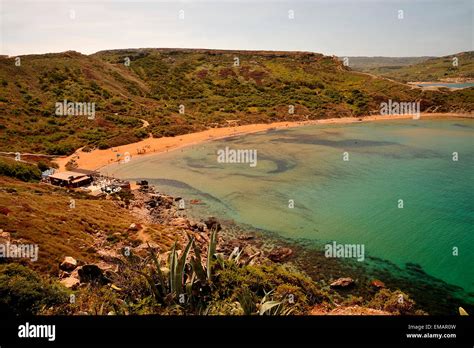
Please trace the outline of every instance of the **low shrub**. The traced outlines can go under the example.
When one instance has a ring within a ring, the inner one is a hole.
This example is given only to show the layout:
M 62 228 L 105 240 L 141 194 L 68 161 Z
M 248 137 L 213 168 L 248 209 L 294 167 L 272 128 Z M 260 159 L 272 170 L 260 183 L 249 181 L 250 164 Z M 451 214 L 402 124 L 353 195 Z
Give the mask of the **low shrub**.
M 3 175 L 19 179 L 26 182 L 31 181 L 39 181 L 41 178 L 41 170 L 37 166 L 16 161 L 8 159 L 0 159 L 0 175 Z
M 57 284 L 43 280 L 37 273 L 24 266 L 14 263 L 0 265 L 0 313 L 19 316 L 24 315 L 33 315 L 38 314 L 47 307 L 63 304 L 68 301 L 68 294 L 66 289 Z

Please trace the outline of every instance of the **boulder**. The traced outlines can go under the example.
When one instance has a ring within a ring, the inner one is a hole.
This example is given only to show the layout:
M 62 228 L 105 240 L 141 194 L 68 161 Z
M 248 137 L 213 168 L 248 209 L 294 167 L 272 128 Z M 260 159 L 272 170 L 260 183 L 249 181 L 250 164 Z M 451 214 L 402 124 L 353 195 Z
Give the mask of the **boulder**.
M 370 284 L 371 284 L 371 286 L 378 288 L 384 288 L 386 287 L 385 284 L 381 281 L 377 279 L 373 280 L 372 280 Z
M 101 268 L 100 269 L 97 265 L 91 264 L 87 264 L 78 269 L 78 273 L 79 277 L 81 283 L 93 283 L 106 284 L 109 282 Z
M 223 228 L 222 227 L 218 220 L 214 217 L 209 217 L 208 219 L 204 221 L 204 223 L 210 231 L 214 229 L 218 231 L 219 231 Z
M 135 231 L 135 232 L 140 230 L 141 229 L 141 225 L 139 224 L 133 223 L 129 226 L 128 230 L 131 231 Z
M 173 207 L 173 203 L 174 201 L 173 197 L 164 195 L 159 195 L 156 197 L 154 197 L 156 201 L 156 202 L 155 206 L 159 206 L 166 209 L 169 209 Z
M 247 241 L 255 239 L 255 236 L 250 234 L 245 234 L 238 236 L 238 239 L 243 241 Z
M 60 265 L 60 267 L 59 268 L 64 271 L 69 272 L 73 271 L 77 266 L 77 262 L 73 257 L 67 256 L 66 256 Z
M 354 285 L 354 281 L 352 278 L 348 277 L 343 277 L 345 278 L 340 278 L 331 283 L 330 286 L 333 288 L 346 288 L 351 286 Z
M 207 230 L 207 226 L 206 224 L 202 222 L 198 222 L 196 225 L 198 231 L 201 232 L 206 232 Z
M 289 248 L 276 248 L 272 250 L 268 256 L 268 258 L 274 262 L 283 262 L 289 258 L 293 253 L 293 250 Z
M 190 220 L 190 225 L 191 227 L 194 231 L 203 232 L 207 231 L 207 227 L 205 223 L 197 221 Z
M 236 239 L 231 239 L 217 245 L 217 251 L 225 254 L 229 254 L 237 247 L 241 250 L 244 246 L 242 242 L 240 240 Z
M 153 200 L 150 200 L 144 203 L 150 208 L 155 208 L 157 205 L 157 201 Z
M 61 270 L 59 270 L 58 277 L 59 279 L 63 279 L 67 278 L 71 276 L 71 273 L 70 272 L 66 272 Z
M 6 243 L 10 242 L 11 238 L 11 236 L 9 232 L 5 232 L 2 230 L 0 230 L 0 243 Z
M 80 283 L 79 279 L 76 278 L 72 276 L 68 276 L 70 277 L 65 278 L 60 281 L 61 284 L 67 288 L 74 290 L 78 287 Z

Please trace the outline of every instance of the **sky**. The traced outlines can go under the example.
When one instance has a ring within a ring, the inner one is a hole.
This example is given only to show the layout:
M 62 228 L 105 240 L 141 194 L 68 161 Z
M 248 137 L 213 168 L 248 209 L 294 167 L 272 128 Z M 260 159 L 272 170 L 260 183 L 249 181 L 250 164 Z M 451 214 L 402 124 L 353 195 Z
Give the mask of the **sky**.
M 341 56 L 442 56 L 474 49 L 474 0 L 247 0 L 215 0 L 211 1 L 197 0 L 166 1 L 160 0 L 82 0 L 78 1 L 56 0 L 0 0 L 0 53 L 12 56 L 25 54 L 58 52 L 73 50 L 88 54 L 107 49 L 152 47 L 157 48 L 198 48 L 221 49 L 306 51 Z

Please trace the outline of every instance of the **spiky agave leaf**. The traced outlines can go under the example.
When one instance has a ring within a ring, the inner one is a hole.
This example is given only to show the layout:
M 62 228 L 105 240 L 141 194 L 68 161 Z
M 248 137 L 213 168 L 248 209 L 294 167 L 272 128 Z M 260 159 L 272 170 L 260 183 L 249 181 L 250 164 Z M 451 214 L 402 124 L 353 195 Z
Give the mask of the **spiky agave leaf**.
M 243 265 L 246 266 L 248 266 L 254 258 L 260 255 L 261 254 L 260 250 L 259 252 L 255 253 L 248 258 L 244 263 Z
M 238 254 L 235 256 L 234 261 L 236 264 L 239 264 L 239 261 L 241 256 L 243 252 L 243 248 L 242 250 L 240 250 Z
M 197 276 L 199 280 L 203 283 L 207 281 L 207 275 L 202 265 L 201 252 L 199 247 L 197 243 L 193 243 L 193 248 L 195 256 L 196 257 L 191 257 L 191 258 L 190 262 L 193 268 L 193 269 Z
M 240 247 L 236 246 L 231 253 L 228 258 L 228 260 L 231 260 L 236 257 L 239 253 L 239 248 Z
M 278 315 L 281 309 L 282 303 L 283 302 L 270 300 L 262 303 L 261 302 L 259 313 L 261 315 L 269 314 L 272 315 Z M 272 310 L 272 309 L 276 309 L 277 310 Z M 277 307 L 278 306 L 279 306 L 281 307 Z
M 161 270 L 161 266 L 156 254 L 153 250 L 148 242 L 147 241 L 148 250 L 151 257 L 155 265 L 157 275 L 160 283 L 163 296 L 167 295 L 166 294 L 166 288 L 163 274 Z
M 281 309 L 278 314 L 284 316 L 291 315 L 294 310 L 294 308 L 290 308 L 285 306 L 285 302 L 286 303 L 285 301 L 281 307 Z
M 147 281 L 152 291 L 155 298 L 155 299 L 160 300 L 164 299 L 163 298 L 160 294 L 160 293 L 152 277 L 148 274 L 139 270 L 132 268 L 131 269 L 132 271 L 139 274 L 144 277 Z
M 100 316 L 104 314 L 104 310 L 105 302 L 102 302 L 100 307 L 97 313 L 97 315 L 101 315 Z
M 201 283 L 203 283 L 207 282 L 207 277 L 206 273 L 203 268 L 201 263 L 198 258 L 191 257 L 191 258 L 190 262 L 195 274 Z
M 186 266 L 186 260 L 193 243 L 195 239 L 191 238 L 181 256 L 176 266 L 175 279 L 175 286 L 176 294 L 178 294 L 182 293 L 183 287 L 183 283 L 185 264 Z
M 225 268 L 226 259 L 225 258 L 223 254 L 221 253 L 217 253 L 214 255 L 216 260 L 219 264 L 221 268 Z
M 207 267 L 207 276 L 208 280 L 211 280 L 212 272 L 212 270 L 213 258 L 216 251 L 217 239 L 217 228 L 214 228 L 211 232 L 211 234 L 208 248 Z
M 192 289 L 195 279 L 196 276 L 194 272 L 191 277 L 190 282 L 187 282 L 184 286 L 185 289 L 184 289 L 188 299 L 191 299 L 193 294 L 193 289 Z
M 272 291 L 266 292 L 260 303 L 259 308 L 259 314 L 262 315 L 289 315 L 292 311 L 294 309 L 288 308 L 290 309 L 286 309 L 284 305 L 284 301 L 279 301 L 269 300 L 269 296 L 273 293 L 274 290 L 270 290 Z
M 238 293 L 237 295 L 237 299 L 244 312 L 244 315 L 251 315 L 255 313 L 256 311 L 256 306 L 253 299 L 252 294 L 248 288 L 247 287 L 243 287 Z
M 169 261 L 170 268 L 169 279 L 169 284 L 170 292 L 172 293 L 176 293 L 176 282 L 177 262 L 176 241 L 173 245 L 172 249 L 169 256 L 170 260 Z

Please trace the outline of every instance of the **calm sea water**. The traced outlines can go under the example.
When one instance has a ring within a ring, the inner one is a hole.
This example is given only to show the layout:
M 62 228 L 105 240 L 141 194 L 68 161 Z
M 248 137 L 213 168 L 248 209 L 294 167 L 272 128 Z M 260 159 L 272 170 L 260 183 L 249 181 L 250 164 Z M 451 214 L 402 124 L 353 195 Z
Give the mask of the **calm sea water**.
M 418 84 L 418 86 L 423 87 L 439 87 L 458 88 L 463 88 L 474 87 L 474 83 L 424 83 L 422 84 Z
M 199 199 L 206 203 L 204 210 L 296 240 L 302 238 L 313 241 L 316 248 L 333 241 L 340 243 L 365 244 L 365 255 L 384 259 L 401 266 L 411 263 L 419 264 L 425 272 L 448 283 L 463 287 L 467 291 L 474 292 L 474 139 L 474 121 L 465 119 L 436 120 L 402 120 L 340 125 L 322 125 L 280 130 L 211 142 L 164 154 L 134 159 L 127 164 L 111 165 L 106 171 L 122 178 L 134 179 L 145 178 L 156 184 L 160 191 L 181 195 L 189 199 Z M 258 165 L 253 168 L 246 164 L 222 164 L 217 162 L 217 151 L 226 147 L 233 149 L 255 149 L 258 154 Z M 348 152 L 349 160 L 343 161 L 344 152 Z M 458 153 L 458 161 L 453 161 L 453 152 Z M 294 209 L 289 208 L 289 200 L 294 200 Z M 458 256 L 453 256 L 453 248 L 457 248 Z M 403 208 L 399 208 L 399 200 L 403 200 Z

